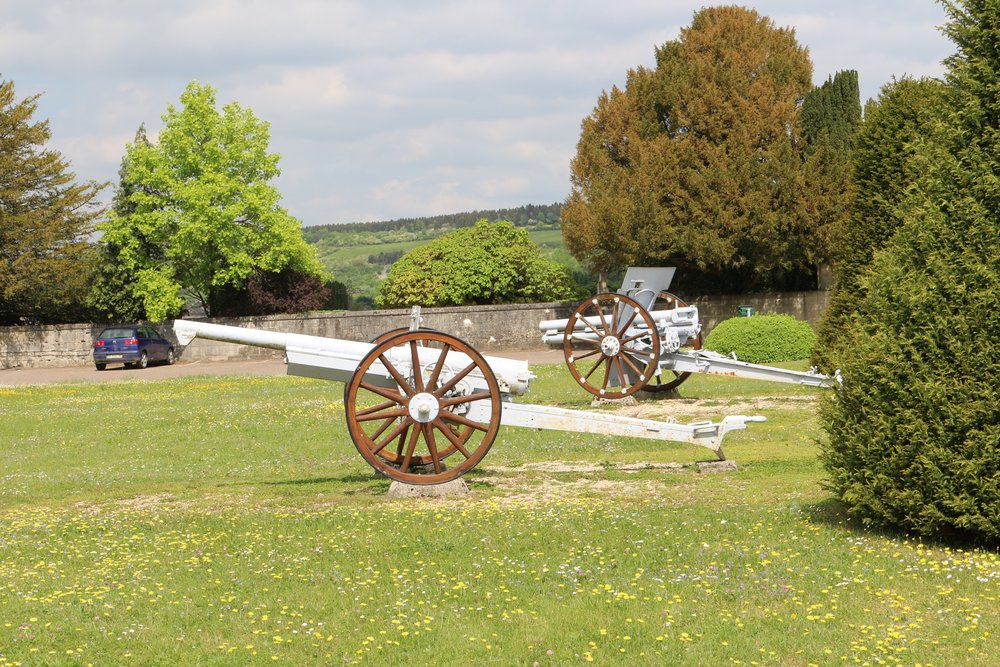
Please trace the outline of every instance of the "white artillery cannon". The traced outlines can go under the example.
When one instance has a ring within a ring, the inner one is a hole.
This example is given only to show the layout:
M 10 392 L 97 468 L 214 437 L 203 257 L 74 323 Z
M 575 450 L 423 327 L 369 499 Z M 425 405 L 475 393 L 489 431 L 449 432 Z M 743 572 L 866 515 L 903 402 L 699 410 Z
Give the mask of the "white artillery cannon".
M 448 334 L 427 329 L 393 329 L 368 343 L 183 320 L 176 320 L 173 328 L 181 345 L 188 345 L 195 337 L 285 351 L 288 374 L 344 382 L 347 428 L 361 456 L 377 471 L 393 479 L 410 484 L 437 484 L 452 480 L 471 470 L 485 457 L 501 425 L 674 441 L 704 445 L 724 461 L 721 444 L 727 432 L 746 428 L 747 422 L 764 421 L 764 417 L 726 416 L 720 422 L 672 423 L 511 402 L 512 397 L 525 394 L 534 378 L 526 362 L 498 357 L 485 357 L 460 340 Z
M 539 325 L 545 344 L 562 347 L 566 363 L 572 375 L 585 390 L 601 398 L 622 398 L 641 390 L 658 392 L 676 389 L 692 372 L 742 377 L 821 387 L 833 387 L 837 379 L 811 370 L 806 373 L 750 363 L 701 349 L 702 339 L 697 307 L 687 305 L 683 300 L 667 291 L 675 271 L 673 267 L 659 268 L 629 267 L 621 288 L 615 294 L 601 294 L 585 301 L 566 319 L 541 321 Z

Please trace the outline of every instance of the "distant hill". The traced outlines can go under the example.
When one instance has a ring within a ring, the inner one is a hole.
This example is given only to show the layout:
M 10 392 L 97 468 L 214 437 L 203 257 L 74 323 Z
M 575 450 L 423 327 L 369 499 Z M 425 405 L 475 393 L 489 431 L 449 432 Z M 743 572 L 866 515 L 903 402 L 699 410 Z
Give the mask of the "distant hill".
M 529 205 L 508 209 L 485 210 L 416 218 L 407 218 L 385 221 L 344 223 L 303 227 L 303 234 L 307 242 L 319 244 L 326 239 L 335 238 L 339 241 L 355 238 L 371 244 L 392 243 L 402 240 L 414 240 L 410 236 L 431 239 L 458 228 L 468 227 L 483 218 L 491 221 L 506 220 L 520 227 L 542 227 L 559 228 L 560 203 L 545 205 Z
M 316 246 L 320 259 L 336 280 L 345 283 L 358 308 L 370 307 L 378 283 L 393 262 L 410 249 L 457 229 L 471 226 L 480 219 L 509 221 L 527 230 L 533 242 L 537 244 L 552 258 L 568 266 L 577 275 L 587 280 L 585 273 L 564 247 L 560 227 L 560 203 L 546 205 L 528 205 L 507 209 L 475 211 L 445 215 L 372 222 L 351 223 L 304 227 L 302 231 L 306 241 Z

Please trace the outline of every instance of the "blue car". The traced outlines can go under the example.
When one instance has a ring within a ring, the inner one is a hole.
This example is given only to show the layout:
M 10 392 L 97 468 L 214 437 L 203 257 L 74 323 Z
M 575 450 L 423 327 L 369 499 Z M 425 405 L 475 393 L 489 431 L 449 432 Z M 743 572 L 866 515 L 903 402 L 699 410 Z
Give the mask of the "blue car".
M 151 362 L 162 362 L 172 365 L 176 360 L 173 344 L 165 338 L 152 326 L 139 324 L 108 327 L 102 331 L 95 341 L 93 347 L 94 362 L 98 371 L 104 371 L 109 363 L 121 363 L 128 368 L 136 367 L 145 369 Z

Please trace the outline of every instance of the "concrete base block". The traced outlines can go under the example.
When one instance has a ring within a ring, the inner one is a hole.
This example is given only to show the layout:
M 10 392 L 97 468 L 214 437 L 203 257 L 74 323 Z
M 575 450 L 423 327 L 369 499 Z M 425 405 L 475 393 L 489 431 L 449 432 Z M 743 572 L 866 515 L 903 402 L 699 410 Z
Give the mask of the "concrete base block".
M 468 495 L 470 491 L 464 479 L 459 478 L 442 484 L 430 485 L 416 485 L 408 484 L 397 481 L 392 481 L 386 497 L 403 499 L 412 498 L 431 498 L 462 495 Z
M 616 399 L 595 397 L 591 403 L 591 407 L 598 407 L 606 405 L 627 406 L 637 406 L 639 403 L 635 396 L 630 395 L 625 397 Z
M 642 390 L 638 391 L 633 395 L 641 401 L 658 400 L 675 400 L 683 398 L 677 388 L 667 390 L 654 392 Z
M 701 473 L 734 472 L 738 470 L 737 463 L 733 460 L 724 460 L 722 461 L 711 461 L 697 462 L 698 470 Z

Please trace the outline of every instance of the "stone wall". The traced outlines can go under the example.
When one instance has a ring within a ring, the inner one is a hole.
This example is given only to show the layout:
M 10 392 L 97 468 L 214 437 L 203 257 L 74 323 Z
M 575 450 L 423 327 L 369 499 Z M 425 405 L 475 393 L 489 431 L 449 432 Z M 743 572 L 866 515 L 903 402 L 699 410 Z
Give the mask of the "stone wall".
M 810 323 L 815 330 L 818 326 L 829 302 L 830 291 L 802 291 L 780 293 L 732 295 L 716 295 L 694 298 L 692 304 L 698 306 L 703 335 L 707 335 L 709 331 L 721 321 L 736 316 L 738 307 L 742 305 L 750 305 L 757 314 L 787 314 Z
M 537 325 L 542 320 L 567 318 L 576 304 L 568 303 L 546 303 L 423 309 L 422 325 L 457 336 L 485 354 L 517 349 L 533 349 L 541 346 Z M 103 327 L 89 324 L 0 327 L 0 368 L 73 366 L 92 364 L 91 344 Z M 212 320 L 219 323 L 358 341 L 368 341 L 389 330 L 409 327 L 410 310 L 382 310 L 375 311 L 310 313 L 299 315 L 279 315 L 266 317 Z M 695 299 L 705 334 L 720 321 L 735 316 L 738 305 L 750 305 L 759 313 L 786 313 L 817 326 L 828 301 L 829 292 L 797 292 L 777 294 L 702 297 Z M 268 358 L 281 355 L 274 350 L 197 339 L 182 353 L 184 361 Z M 173 340 L 172 322 L 158 328 Z
M 541 320 L 569 317 L 575 304 L 567 303 L 547 303 L 422 309 L 422 326 L 455 335 L 485 354 L 503 350 L 536 348 L 540 346 L 540 333 L 536 327 Z M 64 325 L 0 327 L 0 368 L 76 366 L 92 364 L 91 349 L 93 341 L 102 329 L 103 325 L 73 324 Z M 410 327 L 410 310 L 329 312 L 247 318 L 215 319 L 216 323 L 366 342 L 390 330 Z M 206 360 L 253 359 L 280 356 L 280 352 L 268 349 L 196 339 L 181 353 L 184 361 Z M 170 321 L 157 327 L 163 334 L 176 342 Z

